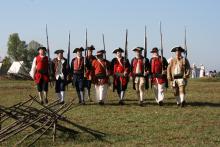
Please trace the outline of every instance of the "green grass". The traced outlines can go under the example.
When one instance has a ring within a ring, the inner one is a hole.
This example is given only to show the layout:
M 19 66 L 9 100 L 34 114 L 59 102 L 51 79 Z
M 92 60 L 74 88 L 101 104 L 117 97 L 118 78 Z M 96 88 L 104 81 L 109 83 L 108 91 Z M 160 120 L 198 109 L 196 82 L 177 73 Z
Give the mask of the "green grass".
M 187 94 L 187 106 L 184 108 L 177 108 L 171 89 L 167 89 L 165 103 L 164 107 L 159 107 L 155 102 L 151 88 L 146 94 L 146 105 L 143 107 L 138 106 L 138 103 L 135 92 L 130 85 L 126 94 L 126 105 L 122 106 L 117 105 L 118 102 L 116 93 L 114 93 L 109 88 L 107 104 L 104 106 L 100 106 L 93 102 L 83 106 L 74 107 L 64 115 L 74 122 L 92 129 L 106 133 L 106 136 L 101 140 L 95 138 L 87 133 L 83 132 L 75 136 L 74 138 L 65 133 L 58 133 L 56 142 L 52 142 L 52 138 L 50 134 L 43 136 L 34 146 L 55 146 L 59 147 L 64 146 L 142 146 L 220 146 L 220 79 L 197 79 L 188 81 Z M 0 80 L 0 105 L 10 106 L 21 101 L 27 99 L 29 94 L 36 95 L 35 86 L 32 81 L 20 81 Z M 0 146 L 13 146 L 26 132 L 24 132 L 0 144 Z M 66 97 L 66 102 L 71 101 L 74 97 L 77 106 L 77 100 L 75 90 L 70 85 Z M 50 101 L 56 99 L 54 89 L 50 89 L 49 96 Z M 95 101 L 94 92 L 94 88 L 91 96 Z M 31 138 L 26 143 L 30 143 Z

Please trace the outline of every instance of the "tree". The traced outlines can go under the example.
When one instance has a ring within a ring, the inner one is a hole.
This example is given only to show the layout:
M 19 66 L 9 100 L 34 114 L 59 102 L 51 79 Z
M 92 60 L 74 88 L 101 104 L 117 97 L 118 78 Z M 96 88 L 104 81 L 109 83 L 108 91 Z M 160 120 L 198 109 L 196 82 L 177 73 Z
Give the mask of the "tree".
M 26 68 L 31 68 L 31 63 L 38 52 L 37 53 L 37 48 L 43 45 L 33 40 L 27 45 L 25 41 L 21 41 L 19 37 L 18 33 L 14 33 L 9 36 L 8 45 L 8 54 L 10 58 L 14 61 L 24 61 L 24 64 Z
M 6 74 L 12 63 L 11 64 L 11 59 L 7 56 L 5 56 L 5 57 L 2 61 L 1 73 Z
M 8 54 L 11 59 L 15 61 L 20 61 L 18 60 L 23 61 L 25 58 L 26 53 L 25 55 L 27 45 L 26 45 L 25 41 L 21 41 L 19 37 L 18 33 L 14 33 L 10 35 L 9 38 L 7 46 L 8 44 Z
M 26 56 L 26 61 L 25 59 L 26 66 L 30 68 L 31 66 L 31 62 L 32 62 L 34 58 L 38 53 L 37 49 L 41 46 L 43 46 L 41 44 L 36 41 L 32 40 L 28 45 L 27 47 Z

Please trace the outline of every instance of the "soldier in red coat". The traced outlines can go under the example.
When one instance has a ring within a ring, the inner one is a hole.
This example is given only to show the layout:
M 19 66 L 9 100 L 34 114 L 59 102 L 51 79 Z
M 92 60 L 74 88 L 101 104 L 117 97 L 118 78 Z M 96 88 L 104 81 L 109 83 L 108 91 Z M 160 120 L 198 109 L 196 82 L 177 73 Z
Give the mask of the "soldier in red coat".
M 164 90 L 166 85 L 167 79 L 167 74 L 166 76 L 168 63 L 165 57 L 162 60 L 160 55 L 159 57 L 158 48 L 154 47 L 151 52 L 152 53 L 152 57 L 150 61 L 151 68 L 150 72 L 151 76 L 151 82 L 153 86 L 156 102 L 161 106 L 163 105 L 164 95 Z
M 139 102 L 140 106 L 143 106 L 144 96 L 144 91 L 149 88 L 148 82 L 149 64 L 149 59 L 142 56 L 142 50 L 145 50 L 141 47 L 136 47 L 136 48 L 132 50 L 135 51 L 136 55 L 132 60 L 131 63 L 131 74 L 133 81 L 133 89 L 136 90 L 138 98 L 139 98 Z
M 113 52 L 115 55 L 116 53 L 116 58 L 113 58 L 111 65 L 113 69 L 113 92 L 116 88 L 119 99 L 119 104 L 122 105 L 124 104 L 124 100 L 125 90 L 127 89 L 128 81 L 129 81 L 130 65 L 129 60 L 124 58 L 122 55 L 122 54 L 124 51 L 123 49 L 119 48 L 115 49 Z
M 60 104 L 64 104 L 65 88 L 67 81 L 67 76 L 69 73 L 69 65 L 67 63 L 67 59 L 63 57 L 63 54 L 64 50 L 60 49 L 61 50 L 57 50 L 53 53 L 57 54 L 57 57 L 53 59 L 52 64 L 53 62 L 53 74 L 55 77 L 56 82 L 55 85 L 55 91 L 57 94 L 57 96 L 60 102 Z
M 35 57 L 33 61 L 32 66 L 30 73 L 30 75 L 34 80 L 37 85 L 37 88 L 41 104 L 45 103 L 46 104 L 48 103 L 47 94 L 48 90 L 49 74 L 49 60 L 47 56 L 46 55 L 46 48 L 44 47 L 39 47 L 38 50 L 39 53 L 38 56 Z M 43 92 L 45 97 L 43 100 Z
M 86 90 L 87 88 L 88 100 L 91 101 L 93 100 L 90 98 L 90 92 L 92 81 L 92 73 L 91 69 L 86 68 L 86 73 L 85 86 Z M 93 50 L 95 50 L 95 48 L 92 44 L 91 46 L 87 48 L 87 57 L 86 57 L 89 64 L 92 64 L 93 61 L 97 59 L 96 58 L 93 54 Z
M 93 79 L 92 80 L 95 85 L 96 95 L 97 100 L 98 100 L 100 105 L 103 105 L 107 94 L 107 90 L 110 82 L 109 79 L 110 74 L 111 76 L 111 65 L 109 61 L 105 59 L 104 58 L 104 54 L 107 53 L 103 50 L 99 50 L 101 51 L 97 51 L 97 59 L 92 61 L 92 75 Z

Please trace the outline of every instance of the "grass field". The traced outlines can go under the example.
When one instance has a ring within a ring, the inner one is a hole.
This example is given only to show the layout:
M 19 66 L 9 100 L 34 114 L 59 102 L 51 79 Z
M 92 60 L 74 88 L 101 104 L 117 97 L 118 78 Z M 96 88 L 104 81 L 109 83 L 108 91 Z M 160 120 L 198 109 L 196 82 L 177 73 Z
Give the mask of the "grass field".
M 89 102 L 84 106 L 78 106 L 72 109 L 65 114 L 72 121 L 92 129 L 106 133 L 106 136 L 101 140 L 95 138 L 89 134 L 83 132 L 73 138 L 63 133 L 58 133 L 56 142 L 52 142 L 51 135 L 43 136 L 35 145 L 36 147 L 43 146 L 55 146 L 59 147 L 64 146 L 129 146 L 138 146 L 220 146 L 220 79 L 203 79 L 199 80 L 190 80 L 187 89 L 187 106 L 183 108 L 176 107 L 176 102 L 172 94 L 170 89 L 167 89 L 165 103 L 164 107 L 159 107 L 155 102 L 151 88 L 146 94 L 145 105 L 142 107 L 138 106 L 138 103 L 135 92 L 130 85 L 126 94 L 126 105 L 122 106 L 118 106 L 118 102 L 116 93 L 113 93 L 111 88 L 108 92 L 108 99 L 106 105 L 100 106 L 93 102 Z M 1 80 L 0 83 L 0 105 L 10 106 L 16 103 L 27 99 L 29 94 L 36 95 L 35 86 L 32 81 L 23 81 Z M 25 133 L 24 134 L 20 134 L 0 144 L 0 146 L 13 146 Z M 75 91 L 70 85 L 66 97 L 66 102 L 70 102 L 74 97 L 77 106 L 77 101 Z M 51 101 L 55 99 L 54 89 L 50 89 L 49 96 L 49 100 Z M 93 100 L 95 92 L 93 88 L 92 96 Z

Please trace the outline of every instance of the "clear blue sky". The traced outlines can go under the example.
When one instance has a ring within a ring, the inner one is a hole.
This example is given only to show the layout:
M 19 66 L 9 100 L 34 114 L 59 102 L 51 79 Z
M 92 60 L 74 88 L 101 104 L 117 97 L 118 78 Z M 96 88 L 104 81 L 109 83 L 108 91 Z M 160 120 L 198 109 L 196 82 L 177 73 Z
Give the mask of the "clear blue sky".
M 188 46 L 188 56 L 191 63 L 201 64 L 202 63 L 207 66 L 211 70 L 215 69 L 220 70 L 220 1 L 218 0 L 1 0 L 0 7 L 0 56 L 4 57 L 7 53 L 7 42 L 10 33 L 19 33 L 20 38 L 28 43 L 30 40 L 35 40 L 46 46 L 45 28 L 45 24 L 48 24 L 49 40 L 51 51 L 61 48 L 66 49 L 68 42 L 68 31 L 71 30 L 71 48 L 85 46 L 85 29 L 88 28 L 88 40 L 89 44 L 94 44 L 97 49 L 102 49 L 102 39 L 101 33 L 105 34 L 107 53 L 108 59 L 112 58 L 112 49 L 120 46 L 124 48 L 125 34 L 125 28 L 129 30 L 128 38 L 129 58 L 133 56 L 132 50 L 135 46 L 144 46 L 144 26 L 147 25 L 148 41 L 148 51 L 153 47 L 160 46 L 159 26 L 159 22 L 162 21 L 162 26 L 164 37 L 164 55 L 168 58 L 172 55 L 170 51 L 172 47 L 182 45 L 184 41 L 184 26 L 187 26 L 188 32 L 187 36 Z

